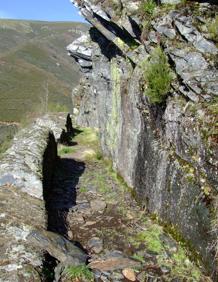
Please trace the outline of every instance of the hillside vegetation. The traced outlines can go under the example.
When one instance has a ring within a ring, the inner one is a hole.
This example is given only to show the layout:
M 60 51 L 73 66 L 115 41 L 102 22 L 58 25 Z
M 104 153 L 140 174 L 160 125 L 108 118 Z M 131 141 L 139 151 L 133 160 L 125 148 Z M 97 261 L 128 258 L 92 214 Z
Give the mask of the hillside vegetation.
M 72 87 L 78 83 L 79 79 L 79 73 L 77 67 L 73 66 L 67 55 L 66 46 L 76 38 L 80 36 L 83 31 L 87 30 L 87 25 L 81 23 L 63 22 L 18 21 L 16 20 L 0 20 L 0 121 L 21 121 L 29 112 L 32 115 L 49 110 L 66 110 L 70 109 Z

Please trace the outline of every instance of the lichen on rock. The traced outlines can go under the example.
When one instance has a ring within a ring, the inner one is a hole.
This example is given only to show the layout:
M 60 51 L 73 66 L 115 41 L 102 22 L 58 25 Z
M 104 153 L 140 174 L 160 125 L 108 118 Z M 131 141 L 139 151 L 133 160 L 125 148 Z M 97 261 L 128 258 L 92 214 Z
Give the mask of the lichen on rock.
M 120 69 L 118 68 L 117 63 L 114 59 L 112 59 L 111 66 L 111 74 L 112 88 L 111 92 L 112 98 L 111 113 L 108 121 L 106 126 L 106 130 L 108 134 L 107 139 L 106 137 L 107 146 L 111 149 L 109 150 L 114 150 L 116 149 L 117 139 L 120 133 L 120 126 L 119 122 L 120 122 L 119 112 L 121 101 L 121 80 Z

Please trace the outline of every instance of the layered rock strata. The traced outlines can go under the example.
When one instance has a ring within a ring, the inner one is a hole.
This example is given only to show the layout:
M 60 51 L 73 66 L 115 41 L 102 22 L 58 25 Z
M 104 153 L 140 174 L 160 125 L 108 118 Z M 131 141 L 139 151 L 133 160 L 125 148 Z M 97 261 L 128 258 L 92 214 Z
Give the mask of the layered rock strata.
M 141 14 L 140 1 L 92 1 L 88 0 L 80 1 L 72 1 L 80 10 L 82 14 L 93 26 L 87 35 L 69 45 L 68 50 L 80 65 L 84 75 L 80 85 L 72 94 L 74 106 L 79 109 L 78 124 L 100 128 L 100 137 L 102 150 L 105 156 L 111 159 L 114 167 L 131 188 L 135 189 L 137 197 L 146 208 L 148 212 L 160 220 L 177 236 L 190 243 L 191 248 L 197 252 L 211 273 L 216 272 L 215 246 L 217 235 L 217 212 L 216 207 L 218 187 L 217 105 L 218 83 L 218 72 L 216 66 L 216 61 L 218 50 L 215 43 L 211 40 L 207 25 L 217 8 L 209 4 L 203 4 L 193 3 L 187 6 L 181 5 L 169 9 L 163 6 L 156 8 L 156 12 L 152 18 Z M 144 78 L 144 72 L 143 63 L 149 59 L 152 52 L 157 46 L 161 47 L 169 62 L 174 76 L 168 96 L 162 104 L 153 104 L 145 94 L 147 83 Z
M 0 264 L 0 281 L 4 282 L 33 281 L 47 281 L 46 274 L 52 275 L 53 269 L 47 269 L 46 266 L 49 262 L 47 260 L 48 255 L 61 267 L 61 263 L 68 265 L 83 263 L 86 261 L 86 255 L 71 242 L 62 236 L 54 233 L 47 231 L 47 218 L 44 200 L 45 196 L 51 193 L 54 170 L 57 160 L 57 146 L 55 136 L 59 137 L 66 118 L 47 116 L 38 119 L 32 124 L 18 132 L 13 141 L 11 148 L 7 150 L 0 163 L 0 197 L 1 201 L 0 208 L 0 249 L 1 253 Z

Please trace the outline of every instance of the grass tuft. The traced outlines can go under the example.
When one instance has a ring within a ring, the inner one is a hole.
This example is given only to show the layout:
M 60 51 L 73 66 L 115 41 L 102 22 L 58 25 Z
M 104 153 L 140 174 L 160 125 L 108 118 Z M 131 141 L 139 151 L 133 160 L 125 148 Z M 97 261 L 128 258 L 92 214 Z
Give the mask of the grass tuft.
M 142 14 L 146 16 L 146 15 L 151 16 L 153 15 L 156 7 L 156 4 L 154 0 L 148 0 L 144 1 L 141 3 L 140 10 Z
M 90 128 L 82 128 L 78 127 L 75 129 L 81 131 L 80 133 L 76 135 L 73 139 L 73 141 L 78 143 L 80 145 L 85 145 L 94 147 L 98 146 L 99 139 L 98 138 L 98 133 L 96 129 Z
M 67 154 L 68 154 L 76 152 L 76 148 L 72 147 L 65 146 L 61 145 L 61 146 L 58 150 L 58 155 L 61 156 Z
M 86 265 L 79 265 L 77 266 L 73 266 L 67 267 L 64 271 L 65 274 L 68 278 L 73 279 L 86 279 L 88 281 L 94 281 L 94 276 L 93 274 Z
M 161 229 L 158 225 L 154 225 L 152 226 L 146 230 L 138 233 L 135 237 L 135 240 L 137 244 L 141 243 L 145 243 L 148 249 L 153 252 L 158 253 L 160 253 L 163 249 L 163 244 L 160 239 Z

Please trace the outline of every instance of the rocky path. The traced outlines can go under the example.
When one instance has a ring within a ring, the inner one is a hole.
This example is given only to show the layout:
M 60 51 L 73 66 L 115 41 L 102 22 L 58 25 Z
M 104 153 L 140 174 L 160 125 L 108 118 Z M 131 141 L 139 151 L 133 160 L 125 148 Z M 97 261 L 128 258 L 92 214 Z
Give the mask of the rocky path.
M 94 132 L 89 129 L 84 130 L 74 138 L 75 146 L 71 147 L 66 147 L 62 145 L 59 149 L 60 159 L 56 169 L 54 184 L 55 190 L 46 203 L 48 212 L 48 224 L 49 230 L 65 235 L 71 240 L 80 243 L 90 256 L 89 267 L 94 272 L 94 278 L 87 277 L 72 279 L 65 277 L 61 281 L 90 281 L 94 279 L 99 282 L 120 281 L 211 281 L 202 275 L 202 271 L 192 260 L 197 260 L 193 257 L 188 257 L 185 249 L 169 235 L 165 233 L 162 227 L 150 219 L 143 208 L 139 207 L 133 198 L 133 194 L 123 181 L 112 169 L 110 163 L 102 160 L 98 149 L 97 138 Z

